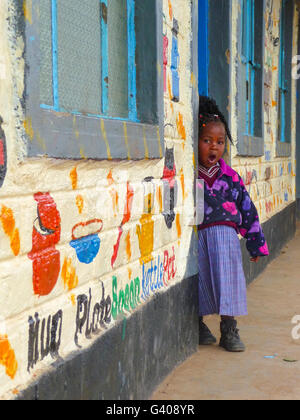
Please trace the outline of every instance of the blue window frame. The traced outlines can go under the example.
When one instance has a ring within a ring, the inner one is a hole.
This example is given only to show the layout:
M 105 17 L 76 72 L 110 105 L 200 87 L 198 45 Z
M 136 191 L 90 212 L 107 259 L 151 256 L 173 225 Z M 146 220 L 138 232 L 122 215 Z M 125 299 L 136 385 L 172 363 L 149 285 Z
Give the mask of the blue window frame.
M 291 139 L 291 90 L 292 84 L 291 80 L 292 64 L 292 54 L 293 32 L 293 21 L 294 5 L 292 0 L 282 0 L 280 23 L 280 44 L 279 67 L 279 82 L 278 105 L 278 140 L 282 143 L 290 143 Z
M 258 137 L 262 136 L 262 91 L 261 86 L 262 80 L 261 76 L 262 72 L 262 39 L 257 32 L 261 33 L 262 29 L 262 0 L 243 0 L 242 23 L 242 62 L 246 68 L 246 107 L 245 130 L 245 134 Z M 255 88 L 258 84 L 259 89 Z
M 32 22 L 26 21 L 24 38 L 26 45 L 26 101 L 25 106 L 26 120 L 32 129 L 28 149 L 28 156 L 44 155 L 61 158 L 129 159 L 160 158 L 163 154 L 163 81 L 160 70 L 162 66 L 162 0 L 72 0 L 40 0 L 38 8 L 32 8 Z
M 238 131 L 238 154 L 244 156 L 260 156 L 264 155 L 263 123 L 263 68 L 264 34 L 264 21 L 263 17 L 264 9 L 264 0 L 240 0 L 240 10 L 238 24 L 238 33 L 240 37 L 238 42 L 239 46 L 239 51 L 241 59 L 238 65 L 238 105 L 236 111 L 238 115 L 239 122 Z

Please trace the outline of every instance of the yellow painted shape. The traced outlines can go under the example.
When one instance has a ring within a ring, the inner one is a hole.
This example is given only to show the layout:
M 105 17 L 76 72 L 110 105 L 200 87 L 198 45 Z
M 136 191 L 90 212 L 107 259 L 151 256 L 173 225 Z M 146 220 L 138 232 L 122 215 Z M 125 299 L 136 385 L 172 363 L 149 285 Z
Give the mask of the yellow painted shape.
M 25 129 L 25 131 L 28 136 L 31 142 L 33 140 L 34 136 L 34 131 L 32 125 L 32 119 L 33 118 L 29 117 L 25 119 L 23 124 Z
M 193 153 L 193 166 L 195 170 L 196 168 L 196 164 L 195 153 Z
M 140 251 L 141 255 L 140 260 L 140 264 L 146 263 L 150 262 L 152 258 L 152 254 L 154 246 L 154 222 L 151 214 L 144 214 L 141 216 L 140 223 L 136 227 L 136 231 L 138 238 Z
M 197 226 L 194 225 L 193 228 L 195 234 L 197 239 L 199 238 L 198 235 L 198 231 Z
M 145 159 L 149 159 L 149 151 L 147 141 L 145 129 L 143 126 L 143 137 L 144 141 L 145 155 Z
M 77 189 L 78 183 L 78 178 L 77 169 L 75 166 L 70 172 L 70 180 L 71 178 L 72 188 L 73 190 Z
M 20 230 L 15 227 L 15 221 L 13 213 L 13 211 L 9 208 L 3 205 L 1 211 L 0 218 L 4 232 L 10 239 L 10 245 L 13 252 L 16 257 L 19 254 L 20 250 L 20 238 L 19 231 Z
M 77 126 L 76 122 L 76 118 L 74 115 L 73 120 L 73 127 L 76 138 L 78 139 L 80 134 L 78 129 Z
M 80 155 L 82 159 L 86 159 L 86 157 L 84 153 L 84 150 L 81 146 L 80 151 Z
M 109 143 L 107 137 L 106 131 L 105 129 L 105 125 L 103 119 L 101 119 L 101 128 L 102 136 L 104 140 L 106 145 L 107 153 L 108 160 L 112 160 L 112 158 Z
M 196 78 L 193 72 L 191 74 L 191 83 L 193 87 L 194 88 L 196 88 L 197 87 Z
M 64 287 L 69 289 L 67 290 L 72 290 L 77 287 L 78 283 L 78 276 L 76 275 L 76 271 L 73 265 L 72 264 L 72 259 L 70 258 L 65 257 L 64 262 L 62 269 L 61 276 L 64 282 Z
M 160 78 L 161 72 L 161 66 L 159 62 L 157 62 L 157 71 L 159 75 Z
M 127 154 L 128 160 L 131 160 L 130 150 L 129 145 L 128 138 L 127 125 L 125 121 L 123 124 L 124 133 L 124 137 L 125 143 L 127 150 Z
M 36 131 L 36 139 L 38 143 L 42 148 L 45 152 L 46 150 L 46 144 L 44 139 L 43 139 L 38 131 Z
M 159 127 L 157 127 L 157 135 L 158 143 L 160 158 L 164 157 L 163 156 L 161 142 Z
M 25 19 L 31 24 L 32 24 L 32 0 L 23 0 L 23 10 Z
M 82 196 L 81 195 L 77 195 L 76 200 L 76 204 L 80 215 L 81 213 L 82 215 L 82 213 L 84 206 L 84 200 Z
M 6 369 L 6 375 L 8 375 L 13 380 L 15 376 L 18 368 L 18 364 L 15 355 L 15 353 L 10 344 L 6 335 L 4 336 L 0 335 L 0 364 L 4 366 Z
M 75 294 L 71 294 L 70 299 L 73 306 L 76 306 L 76 298 Z

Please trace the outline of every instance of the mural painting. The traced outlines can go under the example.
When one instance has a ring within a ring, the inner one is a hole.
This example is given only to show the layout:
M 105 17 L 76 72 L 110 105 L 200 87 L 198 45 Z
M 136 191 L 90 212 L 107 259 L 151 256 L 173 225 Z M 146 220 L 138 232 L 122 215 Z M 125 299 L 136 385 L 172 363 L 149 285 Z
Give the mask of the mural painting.
M 138 238 L 141 256 L 140 259 L 140 264 L 147 263 L 152 260 L 152 255 L 154 243 L 154 221 L 152 216 L 154 208 L 155 188 L 153 181 L 153 177 L 148 177 L 143 180 L 144 196 L 144 212 L 141 217 L 139 223 L 136 227 L 136 231 Z
M 174 209 L 176 205 L 177 201 L 177 195 L 178 187 L 176 179 L 176 168 L 174 154 L 174 149 L 166 148 L 165 155 L 165 163 L 163 171 L 163 178 L 162 176 L 164 194 L 163 192 L 163 213 L 167 227 L 171 230 L 175 218 L 175 214 Z
M 14 255 L 15 256 L 19 255 L 20 249 L 20 237 L 19 230 L 16 226 L 15 219 L 12 209 L 9 208 L 4 205 L 2 205 L 0 216 L 0 220 L 2 225 L 2 227 L 6 235 L 9 237 L 10 241 L 10 246 L 12 251 Z
M 113 267 L 117 258 L 119 250 L 120 243 L 123 232 L 123 226 L 130 221 L 132 206 L 134 194 L 134 191 L 129 182 L 127 182 L 127 188 L 126 201 L 125 205 L 123 218 L 121 223 L 118 229 L 118 236 L 117 241 L 113 248 L 114 249 L 113 254 L 111 260 L 111 266 Z
M 75 249 L 78 260 L 82 263 L 86 264 L 90 264 L 96 257 L 100 249 L 101 239 L 100 241 L 99 234 L 103 227 L 103 223 L 101 219 L 93 219 L 86 222 L 81 222 L 75 225 L 72 230 L 72 241 L 70 242 L 70 246 Z
M 32 249 L 28 255 L 29 259 L 33 260 L 33 287 L 35 295 L 43 296 L 48 295 L 53 289 L 57 282 L 60 270 L 60 252 L 54 247 L 60 241 L 61 227 L 61 223 L 60 214 L 53 199 L 49 193 L 38 193 L 34 195 L 34 200 L 38 203 L 37 208 L 37 217 L 34 223 L 32 234 Z

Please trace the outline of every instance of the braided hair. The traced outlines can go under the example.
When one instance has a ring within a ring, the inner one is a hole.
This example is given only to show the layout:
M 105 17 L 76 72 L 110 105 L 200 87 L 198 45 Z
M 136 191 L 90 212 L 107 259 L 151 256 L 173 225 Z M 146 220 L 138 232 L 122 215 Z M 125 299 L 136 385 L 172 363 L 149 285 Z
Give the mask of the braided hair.
M 199 136 L 204 126 L 211 122 L 220 122 L 224 124 L 225 128 L 226 134 L 231 144 L 233 144 L 233 140 L 226 120 L 224 116 L 219 109 L 215 101 L 211 98 L 204 96 L 199 96 Z

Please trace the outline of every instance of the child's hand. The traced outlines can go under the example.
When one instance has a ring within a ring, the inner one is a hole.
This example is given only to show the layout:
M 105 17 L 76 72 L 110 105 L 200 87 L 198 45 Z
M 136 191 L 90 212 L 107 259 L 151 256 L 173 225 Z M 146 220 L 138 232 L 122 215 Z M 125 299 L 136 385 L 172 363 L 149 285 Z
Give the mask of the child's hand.
M 253 262 L 257 263 L 259 261 L 260 257 L 258 256 L 256 257 L 251 258 L 251 262 Z

